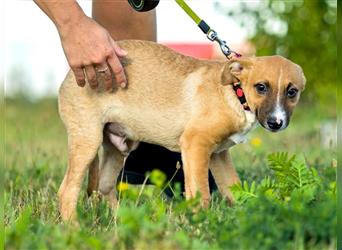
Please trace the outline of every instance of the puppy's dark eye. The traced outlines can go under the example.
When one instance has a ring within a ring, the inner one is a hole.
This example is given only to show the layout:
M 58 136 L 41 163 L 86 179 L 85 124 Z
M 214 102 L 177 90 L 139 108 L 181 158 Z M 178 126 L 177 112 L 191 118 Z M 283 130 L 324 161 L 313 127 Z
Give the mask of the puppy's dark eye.
M 292 98 L 296 97 L 296 96 L 298 92 L 298 90 L 294 88 L 290 88 L 287 92 L 287 96 L 290 98 Z
M 262 83 L 258 83 L 254 85 L 254 86 L 256 90 L 259 94 L 266 94 L 268 90 L 268 89 L 266 85 Z

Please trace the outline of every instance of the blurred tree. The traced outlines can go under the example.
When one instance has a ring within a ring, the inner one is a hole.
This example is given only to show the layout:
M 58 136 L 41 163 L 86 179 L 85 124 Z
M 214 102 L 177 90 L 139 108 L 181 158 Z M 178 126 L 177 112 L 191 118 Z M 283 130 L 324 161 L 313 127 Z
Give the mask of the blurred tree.
M 245 1 L 240 1 L 238 8 L 231 9 L 231 3 L 216 2 L 219 8 L 239 22 L 241 26 L 246 27 L 250 35 L 249 38 L 255 46 L 257 55 L 267 55 L 278 54 L 290 59 L 302 66 L 307 79 L 307 89 L 310 90 L 305 92 L 305 99 L 311 103 L 318 100 L 324 104 L 334 104 L 336 100 L 336 71 L 337 59 L 336 16 L 337 2 L 334 0 L 304 0 L 291 1 L 266 0 L 257 2 Z

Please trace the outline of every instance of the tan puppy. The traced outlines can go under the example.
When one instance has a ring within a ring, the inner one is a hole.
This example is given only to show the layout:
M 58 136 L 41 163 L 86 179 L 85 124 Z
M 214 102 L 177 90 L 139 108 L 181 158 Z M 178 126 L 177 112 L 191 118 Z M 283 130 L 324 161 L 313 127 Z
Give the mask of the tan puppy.
M 239 180 L 230 160 L 228 148 L 242 141 L 247 132 L 252 129 L 257 120 L 265 128 L 272 131 L 284 129 L 288 124 L 290 116 L 305 85 L 305 78 L 300 67 L 288 60 L 279 56 L 252 58 L 241 58 L 223 62 L 203 61 L 181 55 L 159 44 L 140 41 L 123 41 L 118 44 L 129 53 L 124 63 L 129 86 L 125 89 L 115 89 L 110 93 L 103 90 L 93 90 L 89 87 L 79 88 L 76 83 L 73 74 L 69 73 L 61 86 L 59 96 L 59 111 L 68 133 L 69 162 L 67 171 L 59 191 L 60 212 L 63 220 L 71 220 L 76 218 L 76 205 L 82 182 L 86 172 L 90 168 L 89 192 L 97 188 L 114 206 L 116 202 L 115 189 L 117 177 L 122 167 L 127 154 L 137 146 L 137 142 L 142 141 L 163 146 L 171 150 L 181 152 L 184 166 L 186 198 L 191 198 L 200 192 L 203 206 L 207 206 L 210 198 L 208 183 L 208 168 L 211 170 L 221 194 L 232 202 L 232 196 L 228 188 Z M 236 79 L 240 79 L 250 111 L 244 110 L 236 95 L 231 83 Z M 97 172 L 98 152 L 101 145 L 100 172 Z

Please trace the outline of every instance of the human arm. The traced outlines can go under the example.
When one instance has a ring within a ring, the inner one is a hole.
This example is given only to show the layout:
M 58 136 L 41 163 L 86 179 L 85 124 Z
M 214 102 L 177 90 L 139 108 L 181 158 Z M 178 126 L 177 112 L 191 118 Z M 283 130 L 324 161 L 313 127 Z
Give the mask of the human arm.
M 127 53 L 118 46 L 105 29 L 92 19 L 86 16 L 79 5 L 75 0 L 62 0 L 58 1 L 44 0 L 33 0 L 46 14 L 53 22 L 57 28 L 66 57 L 70 66 L 74 73 L 79 86 L 84 86 L 86 77 L 89 83 L 92 88 L 97 88 L 99 77 L 103 77 L 106 89 L 112 89 L 112 73 L 114 74 L 116 81 L 121 87 L 125 87 L 126 83 L 126 79 L 123 68 L 118 57 L 124 57 Z

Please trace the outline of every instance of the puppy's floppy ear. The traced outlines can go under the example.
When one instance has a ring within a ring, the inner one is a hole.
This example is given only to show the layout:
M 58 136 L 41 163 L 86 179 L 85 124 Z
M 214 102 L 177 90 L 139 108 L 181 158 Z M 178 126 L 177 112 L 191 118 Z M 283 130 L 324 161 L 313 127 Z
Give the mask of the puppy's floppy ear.
M 235 58 L 231 60 L 226 64 L 222 73 L 222 84 L 225 85 L 230 84 L 235 81 L 239 80 L 243 80 L 248 74 L 248 73 L 253 66 L 254 64 L 255 58 L 249 57 L 241 57 L 239 58 Z
M 231 74 L 238 78 L 240 76 L 244 74 L 251 69 L 254 64 L 255 58 L 251 57 L 238 57 L 240 58 L 235 58 L 230 61 L 229 64 L 229 69 Z
M 295 64 L 298 70 L 298 73 L 300 80 L 298 83 L 301 91 L 304 91 L 306 83 L 306 78 L 304 74 L 303 70 L 300 65 Z
M 302 72 L 302 80 L 301 91 L 304 91 L 306 83 L 306 78 L 304 74 L 304 72 Z

